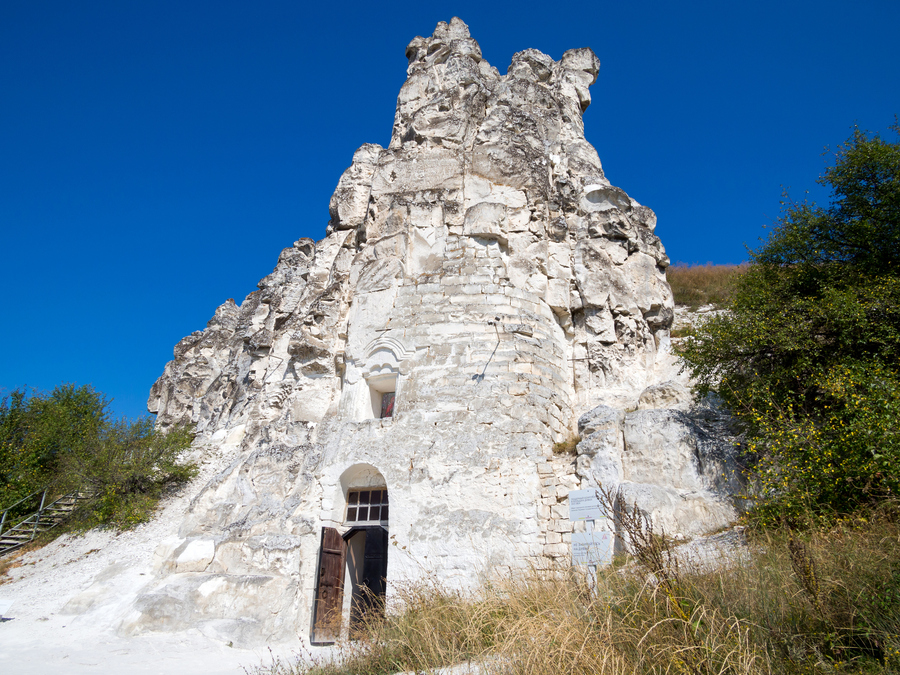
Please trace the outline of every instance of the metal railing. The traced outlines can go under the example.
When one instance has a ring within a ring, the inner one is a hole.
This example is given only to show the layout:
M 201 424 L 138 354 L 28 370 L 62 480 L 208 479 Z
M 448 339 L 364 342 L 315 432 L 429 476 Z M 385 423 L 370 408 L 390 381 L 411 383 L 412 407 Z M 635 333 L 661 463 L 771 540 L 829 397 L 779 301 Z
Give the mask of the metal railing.
M 68 517 L 77 506 L 77 502 L 90 498 L 93 493 L 77 491 L 60 496 L 48 505 L 47 500 L 49 488 L 35 492 L 4 510 L 0 516 L 0 555 L 10 552 L 34 540 L 40 532 L 46 531 L 55 527 Z M 10 518 L 8 513 L 31 498 L 37 503 L 37 495 L 41 495 L 38 508 L 20 519 Z M 16 521 L 12 526 L 6 526 L 9 521 Z
M 0 535 L 2 535 L 4 531 L 4 526 L 8 518 L 8 513 L 21 504 L 41 494 L 40 506 L 38 510 L 41 513 L 44 509 L 44 505 L 48 489 L 46 487 L 44 490 L 35 492 L 25 497 L 2 511 L 2 515 L 0 515 Z M 12 529 L 14 526 L 7 529 Z M 20 523 L 16 523 L 17 526 Z

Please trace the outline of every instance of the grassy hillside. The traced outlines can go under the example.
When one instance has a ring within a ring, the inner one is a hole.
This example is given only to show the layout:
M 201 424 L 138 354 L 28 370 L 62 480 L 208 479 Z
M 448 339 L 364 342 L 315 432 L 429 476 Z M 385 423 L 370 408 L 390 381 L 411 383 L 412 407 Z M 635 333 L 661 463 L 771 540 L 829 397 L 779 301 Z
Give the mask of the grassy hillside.
M 727 304 L 731 296 L 735 278 L 748 268 L 748 264 L 736 265 L 714 265 L 710 263 L 703 265 L 688 265 L 681 263 L 668 267 L 666 275 L 673 292 L 676 304 L 689 306 L 695 308 L 709 304 L 721 306 Z

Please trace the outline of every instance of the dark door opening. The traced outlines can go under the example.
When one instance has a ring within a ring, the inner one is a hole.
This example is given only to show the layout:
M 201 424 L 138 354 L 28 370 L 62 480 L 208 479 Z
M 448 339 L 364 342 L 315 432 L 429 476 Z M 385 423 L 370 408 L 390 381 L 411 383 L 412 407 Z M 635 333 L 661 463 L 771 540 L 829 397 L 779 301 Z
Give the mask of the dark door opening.
M 353 527 L 342 536 L 346 542 L 347 558 L 347 567 L 351 591 L 350 624 L 351 636 L 355 628 L 359 627 L 363 620 L 374 612 L 383 616 L 386 585 L 388 537 L 388 530 L 381 526 Z

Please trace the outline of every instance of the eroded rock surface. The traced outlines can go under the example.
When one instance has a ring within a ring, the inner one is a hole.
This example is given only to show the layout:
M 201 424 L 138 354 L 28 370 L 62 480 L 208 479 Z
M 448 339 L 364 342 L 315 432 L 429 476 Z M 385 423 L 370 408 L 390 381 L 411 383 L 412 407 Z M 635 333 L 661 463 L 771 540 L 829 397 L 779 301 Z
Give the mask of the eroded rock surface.
M 470 585 L 483 573 L 569 557 L 568 490 L 595 485 L 619 486 L 669 529 L 690 534 L 727 523 L 735 514 L 718 473 L 729 461 L 723 445 L 702 440 L 711 431 L 688 412 L 689 398 L 668 345 L 674 305 L 664 273 L 669 261 L 655 232 L 656 216 L 606 179 L 595 149 L 584 139 L 582 114 L 591 102 L 589 88 L 598 76 L 599 61 L 590 49 L 571 49 L 557 61 L 531 48 L 514 55 L 506 76 L 487 63 L 462 20 L 454 19 L 408 45 L 408 79 L 400 90 L 390 145 L 363 144 L 340 179 L 330 205 L 330 222 L 323 240 L 301 239 L 282 252 L 275 268 L 239 306 L 230 300 L 218 308 L 206 328 L 183 339 L 151 392 L 148 406 L 162 428 L 186 421 L 197 425 L 197 448 L 234 458 L 195 498 L 177 536 L 157 550 L 157 587 L 138 598 L 122 628 L 128 633 L 203 625 L 207 633 L 240 643 L 310 634 L 323 526 L 349 531 L 347 501 L 352 490 L 377 488 L 389 491 L 388 585 L 434 572 L 447 584 Z M 552 446 L 580 432 L 577 457 L 553 456 Z M 393 394 L 393 417 L 381 418 L 384 394 Z

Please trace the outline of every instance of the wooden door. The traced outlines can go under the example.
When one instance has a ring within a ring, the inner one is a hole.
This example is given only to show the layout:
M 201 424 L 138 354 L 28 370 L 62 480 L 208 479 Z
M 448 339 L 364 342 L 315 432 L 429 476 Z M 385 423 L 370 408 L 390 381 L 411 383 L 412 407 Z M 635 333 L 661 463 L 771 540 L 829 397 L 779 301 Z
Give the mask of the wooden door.
M 346 544 L 337 529 L 324 527 L 322 533 L 314 614 L 313 643 L 334 642 L 340 635 L 346 548 Z

